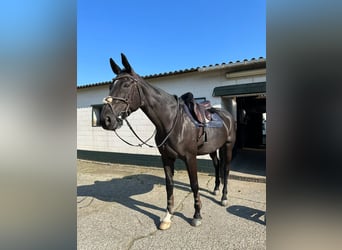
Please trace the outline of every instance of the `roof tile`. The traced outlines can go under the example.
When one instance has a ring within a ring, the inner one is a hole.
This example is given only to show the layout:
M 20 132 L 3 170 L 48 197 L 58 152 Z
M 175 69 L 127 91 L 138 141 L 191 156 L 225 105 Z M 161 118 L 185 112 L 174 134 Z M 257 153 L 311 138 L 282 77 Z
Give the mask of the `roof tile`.
M 175 75 L 185 73 L 198 71 L 199 69 L 203 69 L 218 68 L 221 66 L 227 66 L 232 67 L 236 64 L 241 64 L 241 61 L 237 60 L 235 63 L 230 60 L 228 64 L 224 62 L 220 64 L 217 63 L 214 65 L 211 64 L 207 66 L 197 67 L 196 68 L 192 67 L 193 68 L 179 70 L 166 72 L 153 74 L 142 76 L 142 77 L 146 79 L 159 77 L 166 76 Z M 111 83 L 111 81 L 106 81 L 104 82 L 92 83 L 83 85 L 81 86 L 77 86 L 77 89 L 79 89 L 97 86 L 106 85 Z M 250 60 L 246 59 L 243 60 L 244 63 L 251 61 L 255 62 L 256 61 L 261 61 L 261 62 L 265 60 L 262 56 L 257 59 L 253 57 Z

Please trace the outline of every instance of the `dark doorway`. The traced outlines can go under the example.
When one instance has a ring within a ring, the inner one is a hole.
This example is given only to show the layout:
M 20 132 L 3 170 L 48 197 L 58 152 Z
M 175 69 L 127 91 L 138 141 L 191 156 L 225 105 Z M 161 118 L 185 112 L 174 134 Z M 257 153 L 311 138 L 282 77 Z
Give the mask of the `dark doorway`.
M 232 162 L 232 170 L 252 174 L 264 176 L 266 175 L 266 96 L 264 95 L 259 95 L 236 97 L 237 109 L 237 136 L 234 151 L 234 158 Z
M 266 99 L 265 95 L 258 95 L 254 96 L 236 97 L 237 103 L 237 144 L 236 142 L 237 149 L 250 148 L 262 149 L 266 147 L 266 139 L 265 141 L 266 133 Z

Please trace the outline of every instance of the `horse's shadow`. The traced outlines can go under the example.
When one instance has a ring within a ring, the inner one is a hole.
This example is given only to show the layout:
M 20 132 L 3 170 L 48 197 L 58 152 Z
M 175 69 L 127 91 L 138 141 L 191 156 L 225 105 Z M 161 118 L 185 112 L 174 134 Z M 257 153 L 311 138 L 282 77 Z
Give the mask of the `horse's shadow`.
M 264 225 L 266 225 L 266 214 L 264 211 L 244 206 L 234 205 L 229 207 L 228 206 L 227 211 L 230 213 L 235 215 L 258 223 Z M 263 215 L 264 216 L 264 220 L 260 219 Z
M 155 185 L 165 185 L 165 179 L 160 177 L 146 174 L 139 174 L 137 175 L 132 175 L 117 179 L 113 179 L 108 181 L 95 181 L 95 183 L 90 185 L 77 186 L 77 197 L 91 197 L 108 202 L 116 202 L 129 208 L 135 211 L 137 211 L 151 218 L 154 222 L 156 226 L 158 226 L 161 218 L 143 208 L 166 212 L 166 206 L 163 208 L 132 198 L 134 196 L 148 193 L 153 190 Z M 188 184 L 175 181 L 175 188 L 186 191 L 191 191 Z M 174 215 L 182 218 L 189 223 L 191 223 L 191 218 L 187 218 L 181 213 L 176 211 Z M 82 203 L 85 199 L 79 199 L 78 203 Z
M 150 209 L 166 212 L 166 207 L 161 207 L 132 198 L 137 195 L 147 194 L 152 191 L 155 185 L 160 185 L 165 186 L 165 179 L 157 176 L 146 174 L 137 174 L 107 181 L 95 181 L 94 184 L 78 186 L 77 189 L 77 197 L 92 197 L 102 201 L 111 202 L 115 202 L 133 210 L 141 213 L 152 219 L 157 227 L 158 227 L 161 218 L 146 209 Z M 258 218 L 264 214 L 262 211 L 240 206 L 232 206 L 226 209 L 227 211 L 235 215 L 263 224 L 266 224 Z M 201 196 L 210 200 L 220 206 L 220 203 L 209 190 L 201 188 Z M 174 188 L 182 191 L 191 192 L 189 184 L 176 181 L 174 181 Z M 192 218 L 187 217 L 179 211 L 175 211 L 174 216 L 180 217 L 190 224 L 191 224 Z M 78 199 L 78 203 L 84 203 L 84 199 Z M 166 198 L 166 191 L 165 193 L 165 197 L 160 197 L 161 199 Z
M 166 210 L 156 206 L 133 198 L 131 197 L 138 195 L 145 194 L 153 190 L 154 185 L 160 185 L 165 183 L 164 179 L 151 175 L 139 174 L 137 175 L 133 175 L 107 181 L 95 181 L 94 184 L 89 185 L 77 186 L 77 197 L 92 197 L 102 201 L 111 202 L 116 202 L 129 208 L 136 211 L 140 212 L 145 215 L 149 217 L 153 220 L 156 225 L 159 221 L 159 217 L 148 211 L 140 207 L 163 211 Z

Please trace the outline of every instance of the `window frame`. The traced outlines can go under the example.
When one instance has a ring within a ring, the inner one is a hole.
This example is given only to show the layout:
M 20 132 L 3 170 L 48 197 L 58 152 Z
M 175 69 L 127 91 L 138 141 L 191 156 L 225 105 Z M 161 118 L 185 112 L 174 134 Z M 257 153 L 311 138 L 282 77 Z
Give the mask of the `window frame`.
M 95 104 L 91 105 L 92 110 L 91 111 L 91 126 L 94 127 L 101 127 L 100 121 L 100 117 L 101 111 L 104 105 L 105 104 Z

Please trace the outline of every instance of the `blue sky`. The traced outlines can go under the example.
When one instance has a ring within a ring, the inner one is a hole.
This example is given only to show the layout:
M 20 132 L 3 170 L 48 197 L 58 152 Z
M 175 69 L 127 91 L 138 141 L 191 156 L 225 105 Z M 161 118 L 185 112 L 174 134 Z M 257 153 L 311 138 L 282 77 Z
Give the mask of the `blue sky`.
M 120 53 L 124 53 L 137 73 L 143 76 L 148 75 L 219 63 L 262 57 L 266 57 L 266 0 L 242 0 L 238 1 L 224 0 L 174 0 L 170 1 L 152 0 L 127 0 L 123 1 L 107 0 L 96 1 L 84 0 L 79 0 L 77 8 L 77 82 L 78 86 L 86 84 L 107 81 L 114 77 L 109 64 L 109 58 L 112 57 L 116 62 L 121 64 Z

